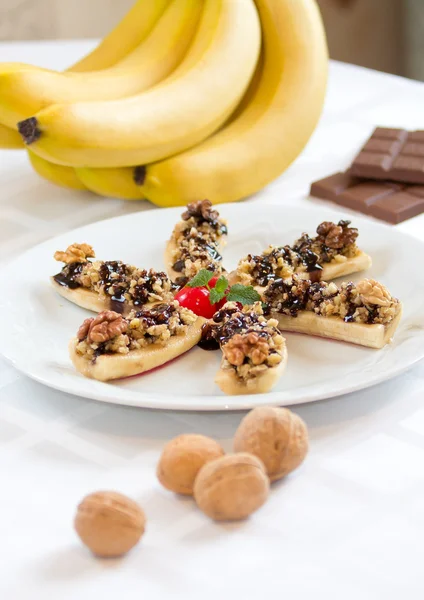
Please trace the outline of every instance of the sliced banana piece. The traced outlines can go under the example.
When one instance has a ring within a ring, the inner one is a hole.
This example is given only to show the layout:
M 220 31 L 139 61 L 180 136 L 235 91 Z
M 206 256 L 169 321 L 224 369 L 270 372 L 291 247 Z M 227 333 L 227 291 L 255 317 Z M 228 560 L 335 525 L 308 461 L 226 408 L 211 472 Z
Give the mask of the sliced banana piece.
M 53 287 L 57 293 L 69 301 L 83 308 L 93 312 L 100 312 L 111 308 L 110 303 L 108 300 L 101 298 L 98 292 L 96 292 L 80 287 L 73 289 L 64 285 L 59 284 L 52 276 L 50 280 Z
M 150 306 L 161 301 L 169 301 L 173 300 L 172 284 L 165 273 L 142 269 L 117 261 L 91 261 L 90 258 L 96 258 L 93 248 L 87 244 L 75 244 L 68 247 L 66 251 L 57 251 L 54 256 L 56 260 L 66 263 L 61 271 L 50 279 L 55 290 L 63 297 L 81 307 L 94 312 L 100 312 L 106 310 L 113 310 L 126 315 L 135 307 Z
M 271 313 L 273 318 L 278 320 L 279 327 L 282 331 L 302 333 L 341 341 L 376 349 L 380 349 L 392 341 L 394 335 L 400 321 L 402 314 L 402 305 L 400 305 L 397 313 L 394 319 L 386 325 L 381 324 L 347 323 L 337 317 L 324 317 L 311 312 L 304 312 L 298 313 L 296 317 L 275 313 Z
M 284 345 L 282 352 L 282 358 L 280 363 L 275 367 L 269 368 L 265 371 L 254 378 L 243 381 L 239 378 L 234 370 L 225 369 L 221 367 L 217 373 L 215 378 L 215 382 L 224 393 L 228 395 L 260 394 L 268 392 L 275 387 L 285 370 L 287 363 L 287 349 Z
M 264 317 L 261 302 L 240 309 L 236 302 L 227 302 L 222 309 L 215 314 L 212 321 L 208 322 L 203 329 L 201 346 L 207 349 L 221 348 L 223 356 L 220 368 L 214 380 L 223 392 L 230 395 L 252 394 L 265 393 L 273 388 L 284 372 L 287 362 L 287 352 L 285 340 L 277 327 L 278 323 L 275 319 L 268 319 Z
M 132 313 L 126 318 L 113 311 L 103 311 L 97 317 L 85 320 L 77 335 L 69 343 L 70 358 L 77 371 L 86 377 L 105 382 L 144 373 L 165 364 L 188 351 L 196 345 L 200 339 L 202 326 L 206 320 L 179 306 L 177 302 L 169 304 L 156 305 L 150 309 Z M 164 309 L 170 313 L 163 322 Z M 159 333 L 159 328 L 164 325 L 168 326 Z M 178 319 L 178 325 L 174 322 Z M 152 325 L 153 320 L 157 323 Z
M 365 279 L 357 283 L 345 282 L 338 286 L 334 283 L 319 282 L 314 284 L 295 275 L 285 280 L 279 279 L 271 282 L 262 295 L 270 315 L 278 321 L 279 328 L 283 331 L 291 331 L 343 341 L 372 348 L 380 349 L 392 340 L 402 315 L 402 304 L 398 299 L 393 297 L 381 283 L 371 279 Z
M 350 227 L 350 221 L 339 221 L 338 224 L 330 222 L 323 222 L 317 228 L 317 235 L 312 238 L 305 233 L 290 246 L 270 246 L 260 255 L 249 255 L 240 261 L 237 269 L 230 274 L 229 278 L 230 284 L 239 283 L 254 285 L 258 291 L 263 290 L 271 278 L 285 278 L 294 272 L 301 278 L 316 281 L 328 281 L 353 274 L 371 267 L 372 263 L 371 257 L 361 250 L 356 244 L 358 229 Z
M 221 252 L 226 243 L 227 233 L 227 225 L 225 220 L 220 217 L 218 211 L 214 210 L 209 199 L 188 204 L 186 211 L 182 215 L 182 220 L 177 223 L 170 239 L 166 245 L 164 259 L 167 273 L 173 282 L 185 282 L 193 277 L 202 269 L 208 269 L 218 274 L 223 272 Z

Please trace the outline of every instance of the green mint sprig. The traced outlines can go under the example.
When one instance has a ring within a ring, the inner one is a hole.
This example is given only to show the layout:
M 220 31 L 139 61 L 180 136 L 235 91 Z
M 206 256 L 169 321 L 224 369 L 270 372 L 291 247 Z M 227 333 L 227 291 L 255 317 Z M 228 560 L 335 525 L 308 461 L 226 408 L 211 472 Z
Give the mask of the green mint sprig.
M 209 300 L 212 305 L 218 303 L 224 298 L 228 301 L 241 303 L 243 305 L 249 305 L 261 299 L 259 293 L 251 286 L 245 286 L 241 284 L 235 284 L 229 288 L 229 283 L 225 276 L 221 275 L 213 288 L 210 288 L 209 283 L 214 276 L 213 272 L 206 269 L 201 269 L 186 285 L 191 288 L 204 287 L 209 291 Z

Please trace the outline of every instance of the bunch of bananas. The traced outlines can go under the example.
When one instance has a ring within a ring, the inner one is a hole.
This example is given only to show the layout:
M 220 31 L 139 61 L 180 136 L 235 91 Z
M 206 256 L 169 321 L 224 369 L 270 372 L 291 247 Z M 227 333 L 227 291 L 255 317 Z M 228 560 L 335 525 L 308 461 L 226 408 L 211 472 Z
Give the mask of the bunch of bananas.
M 87 189 L 104 196 L 128 199 L 147 199 L 160 206 L 182 205 L 200 198 L 208 198 L 216 203 L 236 201 L 256 192 L 282 173 L 301 151 L 315 128 L 322 109 L 327 79 L 327 50 L 324 31 L 315 0 L 137 0 L 132 9 L 89 55 L 62 73 L 20 63 L 0 64 L 0 147 L 22 147 L 23 138 L 32 165 L 41 176 L 59 185 L 75 189 Z

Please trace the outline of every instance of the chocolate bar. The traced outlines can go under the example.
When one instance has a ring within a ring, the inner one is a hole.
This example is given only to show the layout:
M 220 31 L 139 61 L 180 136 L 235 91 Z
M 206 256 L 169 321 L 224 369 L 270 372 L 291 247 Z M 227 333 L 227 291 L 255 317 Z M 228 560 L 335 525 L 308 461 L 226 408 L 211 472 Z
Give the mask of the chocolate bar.
M 412 184 L 424 184 L 424 131 L 409 132 L 403 129 L 377 127 L 353 162 L 349 172 L 354 176 L 372 179 L 387 180 Z
M 424 212 L 424 186 L 414 185 L 405 185 L 388 181 L 373 181 L 361 179 L 352 175 L 350 172 L 337 173 L 312 184 L 310 192 L 312 196 L 332 201 L 341 206 L 352 209 L 364 214 L 370 215 L 390 223 L 396 224 L 420 214 Z

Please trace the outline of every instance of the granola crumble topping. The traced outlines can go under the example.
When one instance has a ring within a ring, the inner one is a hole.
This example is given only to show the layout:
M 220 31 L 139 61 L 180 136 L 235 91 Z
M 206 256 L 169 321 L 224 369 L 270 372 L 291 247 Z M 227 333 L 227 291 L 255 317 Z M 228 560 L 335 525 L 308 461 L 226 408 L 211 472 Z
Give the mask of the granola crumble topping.
M 158 304 L 150 308 L 145 308 L 141 310 L 133 310 L 125 317 L 113 311 L 104 311 L 94 318 L 86 319 L 78 331 L 77 337 L 79 341 L 76 347 L 76 352 L 88 360 L 95 361 L 98 356 L 104 354 L 127 354 L 131 351 L 141 349 L 153 344 L 159 344 L 165 346 L 171 337 L 184 334 L 190 325 L 196 322 L 197 316 L 191 311 L 179 305 L 177 301 L 169 303 Z
M 86 255 L 78 261 L 68 262 L 63 268 L 61 272 L 53 277 L 58 284 L 74 289 L 80 287 L 98 293 L 101 299 L 108 300 L 110 307 L 121 313 L 130 306 L 138 307 L 146 304 L 169 300 L 173 299 L 172 288 L 172 283 L 164 272 L 157 272 L 152 269 L 148 270 L 138 268 L 119 261 L 93 261 L 87 260 Z M 55 259 L 63 261 L 62 254 L 68 253 L 69 249 L 64 253 L 55 253 Z
M 318 280 L 324 264 L 334 260 L 342 261 L 357 255 L 359 251 L 356 242 L 358 235 L 358 229 L 349 227 L 351 221 L 341 221 L 337 224 L 330 222 L 322 222 L 317 229 L 317 236 L 312 238 L 305 233 L 291 246 L 275 247 L 271 246 L 260 255 L 249 255 L 238 264 L 238 273 L 242 283 L 265 286 L 275 278 L 288 278 L 291 273 L 309 273 L 311 279 Z
M 218 273 L 222 273 L 222 257 L 218 250 L 223 236 L 227 234 L 226 222 L 220 218 L 218 212 L 212 209 L 212 204 L 208 199 L 188 204 L 186 211 L 182 215 L 182 220 L 176 226 L 171 237 L 175 244 L 175 249 L 172 256 L 174 270 L 181 274 L 181 281 L 190 279 L 201 269 L 207 269 Z
M 394 298 L 383 285 L 373 280 L 363 280 L 356 285 L 352 282 L 345 282 L 338 286 L 334 283 L 321 282 L 313 283 L 303 280 L 298 275 L 294 274 L 286 279 L 276 279 L 268 285 L 263 295 L 265 303 L 265 314 L 271 314 L 275 312 L 296 317 L 299 311 L 312 311 L 319 315 L 327 317 L 334 316 L 342 319 L 346 322 L 350 322 L 385 325 L 391 322 L 398 312 L 400 304 L 398 299 Z
M 227 302 L 223 308 L 214 315 L 213 321 L 204 325 L 202 330 L 203 346 L 211 349 L 221 347 L 223 354 L 222 368 L 228 370 L 234 370 L 239 379 L 245 381 L 255 378 L 268 369 L 276 366 L 282 361 L 285 340 L 278 329 L 278 320 L 264 318 L 261 303 L 258 302 L 251 306 L 247 306 L 240 310 L 236 303 Z

